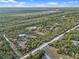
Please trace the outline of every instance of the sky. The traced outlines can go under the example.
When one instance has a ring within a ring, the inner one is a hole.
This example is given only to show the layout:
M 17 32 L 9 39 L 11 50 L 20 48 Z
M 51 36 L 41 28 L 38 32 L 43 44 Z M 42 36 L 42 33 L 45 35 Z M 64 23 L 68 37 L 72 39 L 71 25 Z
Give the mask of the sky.
M 0 0 L 0 7 L 79 7 L 79 0 Z

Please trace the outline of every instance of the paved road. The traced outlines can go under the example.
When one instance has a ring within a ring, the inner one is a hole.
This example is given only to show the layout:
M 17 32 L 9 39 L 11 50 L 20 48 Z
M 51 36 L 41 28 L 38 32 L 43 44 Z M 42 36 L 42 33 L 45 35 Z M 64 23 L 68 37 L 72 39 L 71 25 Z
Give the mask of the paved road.
M 47 42 L 43 44 L 37 48 L 26 55 L 20 58 L 20 59 L 24 59 L 28 57 L 29 55 L 30 57 L 30 53 L 33 54 L 39 50 L 41 50 L 51 43 L 57 40 L 59 40 L 59 37 L 60 39 L 63 35 L 64 37 L 64 34 L 70 32 L 72 30 L 77 29 L 75 28 L 79 27 L 79 25 L 77 25 L 72 28 L 66 31 L 58 36 L 54 38 L 49 42 Z

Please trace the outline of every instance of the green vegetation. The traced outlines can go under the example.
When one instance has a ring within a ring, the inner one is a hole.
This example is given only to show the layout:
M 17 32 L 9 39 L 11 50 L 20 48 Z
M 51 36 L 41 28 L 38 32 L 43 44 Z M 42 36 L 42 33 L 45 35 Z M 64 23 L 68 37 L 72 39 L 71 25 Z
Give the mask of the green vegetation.
M 62 13 L 60 14 L 50 15 L 45 17 L 44 15 L 44 17 L 36 18 L 33 20 L 33 19 L 28 22 L 26 21 L 25 23 L 16 25 L 14 28 L 13 26 L 11 31 L 9 31 L 5 32 L 5 33 L 8 38 L 12 38 L 9 40 L 11 41 L 16 44 L 14 45 L 17 46 L 15 45 L 19 46 L 21 43 L 24 45 L 19 47 L 20 48 L 16 48 L 22 53 L 23 53 L 23 55 L 27 54 L 28 52 L 33 50 L 34 49 L 38 47 L 45 42 L 46 42 L 50 41 L 52 37 L 54 37 L 67 30 L 71 28 L 79 23 L 79 16 L 78 18 L 79 14 L 77 13 Z M 24 37 L 19 37 L 20 34 L 25 34 L 26 36 L 25 37 L 23 36 Z M 32 27 L 36 27 L 35 29 L 31 29 L 29 28 L 34 28 Z M 27 37 L 27 35 L 30 36 L 32 37 Z M 38 33 L 40 33 L 44 34 L 42 35 Z M 25 42 L 25 44 L 24 44 L 21 42 Z M 20 43 L 18 43 L 19 41 Z M 25 48 L 26 47 L 28 48 Z
M 49 41 L 53 39 L 52 38 L 60 34 L 61 33 L 62 33 L 76 25 L 79 24 L 79 12 L 75 12 L 73 11 L 71 12 L 65 12 L 49 13 L 50 12 L 44 13 L 38 13 L 40 12 L 36 13 L 32 14 L 32 13 L 23 14 L 19 14 L 7 15 L 6 17 L 4 16 L 5 17 L 0 17 L 0 31 L 3 35 L 4 33 L 6 37 L 12 42 L 13 46 L 15 46 L 16 50 L 18 50 L 18 52 L 19 52 L 23 55 L 25 55 L 36 48 L 40 46 L 40 45 Z M 67 51 L 63 53 L 65 54 L 67 54 L 71 56 L 76 55 L 74 54 L 78 55 L 79 51 L 78 52 L 79 47 L 77 46 L 78 47 L 73 46 L 71 42 L 70 43 L 71 39 L 71 35 L 69 34 L 68 36 L 70 37 L 66 37 L 64 40 L 58 41 L 52 44 L 51 45 L 57 48 L 59 48 L 59 49 L 58 53 L 62 53 L 64 52 L 62 51 Z M 10 44 L 7 43 L 5 39 L 4 41 L 4 39 L 1 35 L 0 39 L 1 43 L 0 41 L 0 48 L 1 46 L 0 51 L 1 49 L 0 53 L 1 53 L 0 57 L 4 59 L 4 58 L 8 59 L 12 59 L 13 58 L 17 59 L 13 52 L 14 51 L 11 51 Z M 36 59 L 40 59 L 40 55 L 41 57 L 43 53 L 39 52 L 38 52 L 33 56 L 27 58 L 29 59 L 31 58 Z M 61 46 L 63 45 L 64 47 Z M 68 49 L 63 49 L 66 48 Z M 9 50 L 10 52 L 8 52 Z M 67 39 L 69 40 L 66 40 Z M 76 49 L 73 49 L 74 48 Z
M 31 55 L 26 59 L 41 59 L 42 57 L 43 55 L 44 57 L 44 51 L 38 51 L 33 55 L 29 54 Z
M 53 42 L 51 45 L 52 46 L 58 49 L 58 53 L 61 54 L 63 54 L 71 56 L 75 58 L 75 59 L 79 59 L 79 45 L 76 44 L 79 44 L 77 42 L 78 42 L 79 42 L 79 28 L 76 29 L 70 32 L 65 34 L 65 36 L 64 36 L 58 41 Z M 74 42 L 72 41 L 78 41 L 74 43 L 72 43 Z
M 6 41 L 0 33 L 0 59 L 17 59 L 17 57 L 12 50 Z

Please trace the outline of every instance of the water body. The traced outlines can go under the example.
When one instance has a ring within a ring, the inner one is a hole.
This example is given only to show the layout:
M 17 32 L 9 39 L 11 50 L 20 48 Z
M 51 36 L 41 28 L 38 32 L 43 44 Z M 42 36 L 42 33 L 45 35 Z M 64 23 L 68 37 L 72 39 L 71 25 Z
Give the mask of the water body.
M 50 8 L 0 8 L 0 14 L 11 13 L 30 13 L 35 12 L 48 11 L 55 11 L 57 9 L 52 8 L 54 9 Z

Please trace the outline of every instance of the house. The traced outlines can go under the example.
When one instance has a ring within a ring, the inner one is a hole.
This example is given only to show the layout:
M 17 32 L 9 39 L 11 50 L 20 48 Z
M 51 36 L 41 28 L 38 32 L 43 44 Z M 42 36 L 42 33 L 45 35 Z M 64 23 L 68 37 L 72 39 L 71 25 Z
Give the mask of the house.
M 41 35 L 46 35 L 43 33 L 38 31 L 34 31 L 36 34 Z
M 79 45 L 79 41 L 73 40 L 72 39 L 72 44 L 76 46 Z
M 29 27 L 26 29 L 34 31 L 38 28 L 35 26 L 33 27 Z
M 23 37 L 27 35 L 25 34 L 19 34 L 19 37 Z

